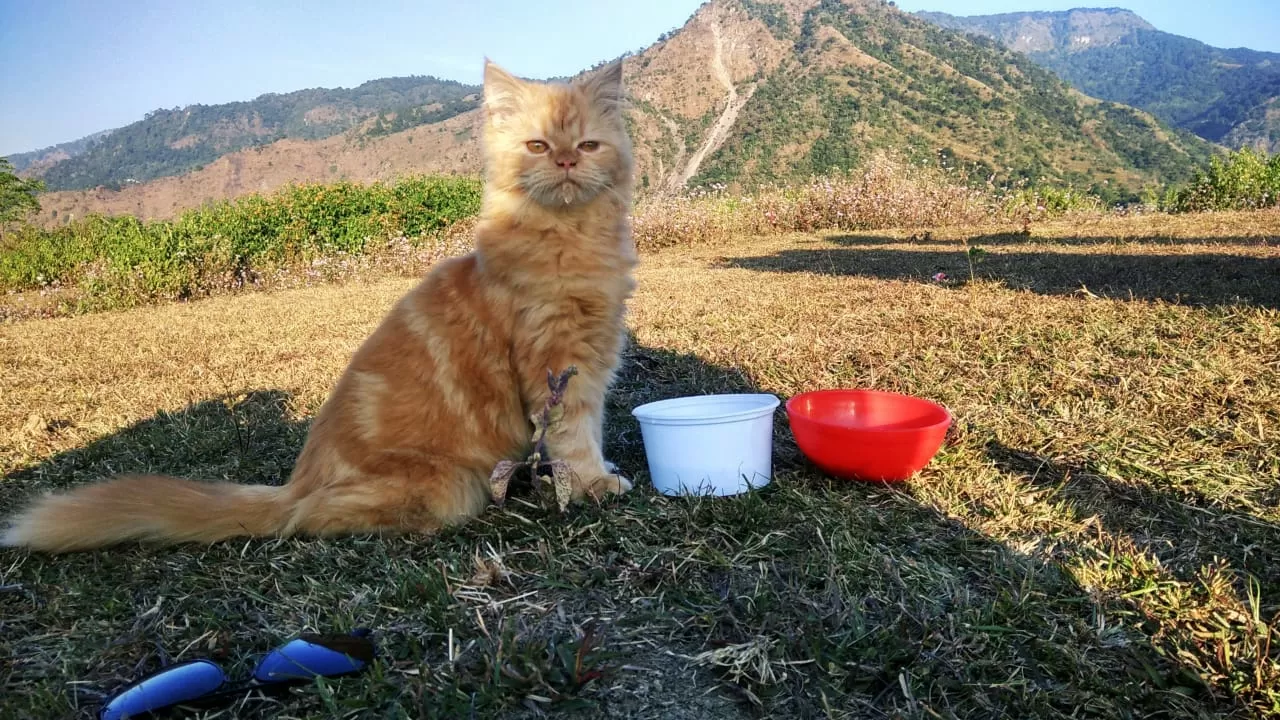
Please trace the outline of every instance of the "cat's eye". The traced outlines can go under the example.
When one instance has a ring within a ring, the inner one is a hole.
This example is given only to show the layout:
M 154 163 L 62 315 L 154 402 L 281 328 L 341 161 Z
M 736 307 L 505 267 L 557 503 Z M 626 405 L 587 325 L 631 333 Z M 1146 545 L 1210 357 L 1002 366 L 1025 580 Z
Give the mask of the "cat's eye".
M 599 149 L 600 143 L 597 141 L 584 141 L 578 145 L 580 150 L 587 152 L 593 152 Z
M 541 154 L 547 152 L 550 146 L 546 142 L 535 140 L 526 143 L 526 146 L 529 151 L 535 154 Z

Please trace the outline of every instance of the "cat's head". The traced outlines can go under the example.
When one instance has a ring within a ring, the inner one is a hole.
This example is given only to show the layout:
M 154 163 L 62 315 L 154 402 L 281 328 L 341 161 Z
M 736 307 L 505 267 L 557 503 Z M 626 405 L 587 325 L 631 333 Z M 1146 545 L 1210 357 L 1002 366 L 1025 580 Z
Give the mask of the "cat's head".
M 617 61 L 583 78 L 567 83 L 545 83 L 521 80 L 486 60 L 484 78 L 484 105 L 486 117 L 485 146 L 487 181 L 502 191 L 520 194 L 549 209 L 580 205 L 628 182 L 632 169 L 632 152 L 623 117 L 622 63 Z

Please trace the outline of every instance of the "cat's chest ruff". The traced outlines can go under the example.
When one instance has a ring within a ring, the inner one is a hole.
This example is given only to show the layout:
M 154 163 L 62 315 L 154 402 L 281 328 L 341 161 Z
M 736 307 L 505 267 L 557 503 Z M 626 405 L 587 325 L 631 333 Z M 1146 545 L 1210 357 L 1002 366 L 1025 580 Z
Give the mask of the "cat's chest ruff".
M 635 262 L 627 257 L 616 234 L 601 232 L 598 236 L 585 239 L 577 233 L 566 237 L 546 232 L 534 251 L 527 256 L 525 267 L 525 285 L 549 300 L 562 296 L 571 298 L 584 295 L 614 296 L 630 285 L 630 271 Z
M 518 315 L 535 324 L 547 318 L 558 318 L 586 325 L 610 321 L 616 315 L 621 314 L 625 300 L 625 295 L 611 287 L 587 282 L 557 284 L 553 287 L 544 287 L 543 291 L 527 295 L 520 304 Z

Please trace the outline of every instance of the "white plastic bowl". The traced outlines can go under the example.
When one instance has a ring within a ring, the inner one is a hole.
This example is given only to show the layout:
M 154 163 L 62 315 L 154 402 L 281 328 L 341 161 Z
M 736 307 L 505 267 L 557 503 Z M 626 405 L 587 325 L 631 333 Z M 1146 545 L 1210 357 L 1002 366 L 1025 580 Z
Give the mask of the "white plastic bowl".
M 726 394 L 684 397 L 654 402 L 635 408 L 631 413 L 639 420 L 651 477 L 656 489 L 666 495 L 734 495 L 769 485 L 772 473 L 773 415 L 780 402 L 776 396 L 769 394 Z

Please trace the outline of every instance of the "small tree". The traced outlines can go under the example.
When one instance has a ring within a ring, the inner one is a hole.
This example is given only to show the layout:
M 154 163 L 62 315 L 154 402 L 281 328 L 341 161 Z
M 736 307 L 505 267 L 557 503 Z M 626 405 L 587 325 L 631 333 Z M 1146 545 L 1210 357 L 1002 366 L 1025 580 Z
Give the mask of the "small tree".
M 1197 171 L 1189 185 L 1169 191 L 1164 203 L 1166 209 L 1175 212 L 1195 212 L 1262 209 L 1280 206 L 1280 154 L 1269 156 L 1264 152 L 1246 148 L 1228 153 L 1225 158 L 1214 155 L 1208 168 Z
M 30 214 L 40 209 L 40 203 L 35 196 L 46 188 L 41 180 L 27 180 L 17 176 L 10 161 L 6 158 L 0 157 L 0 225 L 24 219 Z

